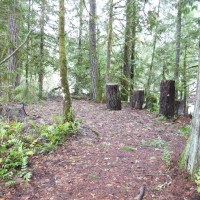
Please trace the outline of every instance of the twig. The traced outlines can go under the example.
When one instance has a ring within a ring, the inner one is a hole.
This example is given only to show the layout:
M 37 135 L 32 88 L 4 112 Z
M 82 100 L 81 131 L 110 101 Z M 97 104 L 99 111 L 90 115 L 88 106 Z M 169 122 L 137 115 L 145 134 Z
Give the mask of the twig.
M 144 196 L 145 192 L 145 186 L 142 186 L 140 189 L 140 194 L 139 192 L 138 200 L 142 200 Z
M 10 57 L 11 57 L 25 44 L 29 36 L 32 31 L 33 30 L 30 30 L 25 39 L 24 42 L 21 43 L 12 53 L 0 62 L 0 65 L 4 64 L 6 61 L 10 59 Z

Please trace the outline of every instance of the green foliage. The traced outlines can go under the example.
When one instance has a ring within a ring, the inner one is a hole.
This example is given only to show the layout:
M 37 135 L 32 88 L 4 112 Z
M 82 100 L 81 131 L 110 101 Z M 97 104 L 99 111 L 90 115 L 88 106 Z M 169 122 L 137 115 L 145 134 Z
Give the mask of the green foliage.
M 14 122 L 10 123 L 1 121 L 0 124 L 0 176 L 6 183 L 8 185 L 21 181 L 29 181 L 32 175 L 28 168 L 29 157 L 37 153 L 46 153 L 56 148 L 57 145 L 61 144 L 76 131 L 79 124 L 77 121 L 64 123 L 54 124 L 49 126 L 43 125 L 39 126 L 32 122 L 28 122 L 30 123 L 25 125 L 18 122 Z
M 130 146 L 123 146 L 119 149 L 127 151 L 133 151 L 137 150 L 137 148 Z
M 149 141 L 142 140 L 141 143 L 142 146 L 155 147 L 163 147 L 167 146 L 167 142 L 160 137 L 157 138 L 153 140 Z
M 30 85 L 22 84 L 17 87 L 16 88 L 14 92 L 15 98 L 15 100 L 23 103 L 34 103 L 38 102 L 38 94 L 37 96 L 38 91 L 37 87 L 33 85 Z
M 186 137 L 187 138 L 188 138 L 191 132 L 191 126 L 189 125 L 185 125 L 187 126 L 183 126 L 179 128 L 178 133 L 180 135 L 182 135 Z
M 167 117 L 164 116 L 164 115 L 160 115 L 156 118 L 160 121 L 167 121 Z
M 162 153 L 162 159 L 167 166 L 169 166 L 171 162 L 171 152 L 167 149 L 169 148 L 164 148 L 164 149 Z
M 158 112 L 159 110 L 157 97 L 155 95 L 149 94 L 151 95 L 148 95 L 146 99 L 146 103 L 147 111 L 150 112 Z
M 195 174 L 195 182 L 197 185 L 197 192 L 200 193 L 200 168 Z

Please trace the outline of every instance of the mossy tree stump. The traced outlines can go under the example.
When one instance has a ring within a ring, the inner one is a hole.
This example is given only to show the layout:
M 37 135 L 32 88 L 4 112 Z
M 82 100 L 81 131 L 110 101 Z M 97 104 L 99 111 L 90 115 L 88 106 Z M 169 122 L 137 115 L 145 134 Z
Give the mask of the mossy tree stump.
M 136 90 L 138 91 L 134 91 L 133 93 L 131 106 L 133 107 L 131 108 L 138 109 L 142 109 L 142 108 L 144 101 L 144 90 Z
M 163 80 L 161 81 L 160 90 L 160 114 L 161 114 L 168 118 L 172 118 L 174 116 L 175 110 L 175 81 L 173 80 Z
M 121 101 L 119 88 L 118 84 L 114 83 L 107 83 L 106 86 L 106 92 L 107 104 L 107 108 L 111 110 L 121 110 Z

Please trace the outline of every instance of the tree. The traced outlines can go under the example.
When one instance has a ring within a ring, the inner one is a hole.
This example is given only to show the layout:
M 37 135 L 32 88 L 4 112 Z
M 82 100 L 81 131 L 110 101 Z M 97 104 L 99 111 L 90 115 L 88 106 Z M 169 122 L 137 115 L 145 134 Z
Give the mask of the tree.
M 19 65 L 18 63 L 19 61 L 17 55 L 17 51 L 14 55 L 13 53 L 17 47 L 19 42 L 18 43 L 19 34 L 18 36 L 19 31 L 18 29 L 16 15 L 17 17 L 18 2 L 17 0 L 13 0 L 10 4 L 10 12 L 8 18 L 8 29 L 9 41 L 8 56 L 11 55 L 8 61 L 8 68 L 10 89 L 14 89 L 15 87 L 19 85 L 20 81 L 20 77 L 19 73 L 15 73 L 18 69 Z M 13 98 L 9 92 L 9 99 Z
M 198 69 L 197 88 L 196 99 L 194 112 L 192 126 L 192 130 L 187 147 L 186 148 L 185 163 L 185 167 L 188 172 L 193 175 L 197 171 L 200 166 L 200 36 L 199 39 L 199 58 Z
M 41 11 L 40 28 L 40 63 L 38 75 L 39 91 L 39 95 L 38 95 L 41 100 L 43 96 L 43 88 L 44 72 L 44 41 L 45 43 L 44 39 L 45 31 L 44 33 L 45 23 L 45 8 L 46 0 L 41 0 Z
M 102 93 L 100 75 L 100 67 L 97 58 L 97 43 L 96 39 L 97 35 L 96 24 L 97 17 L 96 12 L 96 0 L 91 0 L 89 1 L 90 5 L 90 10 L 89 29 L 89 36 L 90 50 L 89 54 L 90 60 L 90 67 L 91 73 L 92 87 L 93 99 L 98 102 L 100 102 L 102 97 Z
M 121 89 L 122 94 L 121 97 L 123 101 L 127 101 L 128 99 L 129 94 L 129 90 L 130 72 L 130 57 L 131 51 L 130 53 L 131 39 L 131 32 L 130 15 L 130 4 L 132 0 L 127 0 L 126 3 L 126 21 L 125 34 L 124 51 L 123 65 L 123 69 L 122 82 L 121 81 L 122 87 L 122 91 Z
M 83 0 L 80 0 L 79 3 L 79 28 L 78 43 L 78 54 L 77 63 L 77 67 L 82 66 L 83 58 L 82 40 L 83 30 Z M 74 91 L 75 94 L 79 94 L 79 90 L 80 88 L 79 84 L 80 80 L 78 79 L 80 79 L 77 74 L 76 72 L 75 77 L 76 81 Z
M 60 73 L 62 90 L 64 95 L 63 104 L 63 112 L 64 122 L 71 121 L 73 120 L 72 107 L 71 98 L 70 94 L 68 81 L 67 76 L 67 67 L 66 50 L 65 31 L 65 7 L 64 0 L 59 0 L 59 57 Z
M 177 6 L 178 9 L 177 14 L 176 31 L 176 59 L 175 66 L 174 77 L 174 81 L 175 79 L 178 87 L 179 73 L 180 57 L 180 52 L 181 48 L 180 50 L 181 38 L 181 29 L 182 13 L 182 0 L 179 0 Z M 176 90 L 176 98 L 178 98 L 178 90 Z
M 110 4 L 109 11 L 109 15 L 108 30 L 108 36 L 107 51 L 107 58 L 106 73 L 106 83 L 109 83 L 110 81 L 110 71 L 111 59 L 112 43 L 113 27 L 113 9 L 114 5 L 113 4 L 113 0 L 110 0 L 109 3 Z

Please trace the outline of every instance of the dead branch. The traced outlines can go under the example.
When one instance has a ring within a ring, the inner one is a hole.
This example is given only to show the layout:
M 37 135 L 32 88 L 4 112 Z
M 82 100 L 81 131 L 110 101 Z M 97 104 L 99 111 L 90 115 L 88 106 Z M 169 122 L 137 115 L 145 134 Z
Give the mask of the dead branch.
M 145 186 L 142 186 L 140 189 L 140 194 L 139 192 L 138 200 L 142 200 L 144 196 L 145 192 Z
M 7 60 L 9 60 L 18 50 L 19 52 L 19 50 L 26 42 L 29 36 L 32 31 L 33 30 L 30 30 L 25 39 L 12 53 L 0 62 L 0 65 L 4 64 Z

